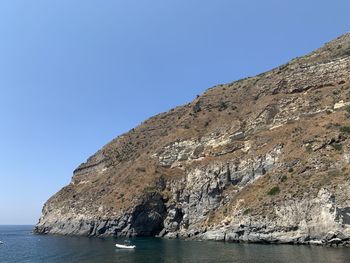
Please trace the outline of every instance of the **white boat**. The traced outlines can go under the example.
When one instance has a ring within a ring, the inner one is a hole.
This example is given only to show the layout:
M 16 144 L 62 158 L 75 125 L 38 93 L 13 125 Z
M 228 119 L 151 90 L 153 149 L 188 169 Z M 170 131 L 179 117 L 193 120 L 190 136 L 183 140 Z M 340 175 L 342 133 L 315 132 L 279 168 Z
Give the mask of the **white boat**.
M 114 245 L 118 248 L 125 249 L 133 249 L 137 247 L 134 245 L 127 245 L 118 244 Z
M 0 241 L 0 245 L 3 244 L 5 243 L 2 241 Z

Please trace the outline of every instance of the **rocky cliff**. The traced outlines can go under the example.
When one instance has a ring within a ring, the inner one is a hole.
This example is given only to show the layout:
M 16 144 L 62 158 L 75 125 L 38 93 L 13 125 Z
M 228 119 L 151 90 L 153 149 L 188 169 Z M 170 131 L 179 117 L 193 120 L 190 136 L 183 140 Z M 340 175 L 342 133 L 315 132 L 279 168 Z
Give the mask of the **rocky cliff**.
M 44 206 L 41 218 L 35 229 L 36 233 L 95 236 L 158 236 L 231 241 L 346 245 L 350 243 L 350 32 L 328 43 L 320 49 L 263 74 L 231 83 L 213 87 L 190 103 L 153 117 L 135 128 L 110 142 L 75 170 L 71 183 L 48 200 Z

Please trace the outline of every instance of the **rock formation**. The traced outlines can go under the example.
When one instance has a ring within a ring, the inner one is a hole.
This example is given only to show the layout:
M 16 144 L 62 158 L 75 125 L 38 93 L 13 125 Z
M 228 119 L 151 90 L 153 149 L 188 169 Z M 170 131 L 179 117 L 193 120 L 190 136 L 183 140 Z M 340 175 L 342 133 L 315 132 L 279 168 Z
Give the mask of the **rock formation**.
M 48 200 L 44 206 L 42 215 L 35 229 L 35 233 L 94 236 L 152 236 L 251 242 L 350 245 L 350 32 L 305 56 L 294 59 L 286 64 L 260 75 L 211 88 L 192 102 L 153 117 L 110 142 L 75 170 L 71 183 Z

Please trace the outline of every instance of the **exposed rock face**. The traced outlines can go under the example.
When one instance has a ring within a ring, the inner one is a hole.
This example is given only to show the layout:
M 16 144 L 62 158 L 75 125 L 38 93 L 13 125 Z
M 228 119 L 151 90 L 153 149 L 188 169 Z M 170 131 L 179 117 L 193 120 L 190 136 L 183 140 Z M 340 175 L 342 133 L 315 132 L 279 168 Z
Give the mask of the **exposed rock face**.
M 48 200 L 43 209 L 43 213 L 35 229 L 37 233 L 95 236 L 156 236 L 251 242 L 350 245 L 350 62 L 350 34 L 348 33 L 306 56 L 293 60 L 287 64 L 255 77 L 211 88 L 191 103 L 153 117 L 134 129 L 109 143 L 75 170 L 71 183 Z

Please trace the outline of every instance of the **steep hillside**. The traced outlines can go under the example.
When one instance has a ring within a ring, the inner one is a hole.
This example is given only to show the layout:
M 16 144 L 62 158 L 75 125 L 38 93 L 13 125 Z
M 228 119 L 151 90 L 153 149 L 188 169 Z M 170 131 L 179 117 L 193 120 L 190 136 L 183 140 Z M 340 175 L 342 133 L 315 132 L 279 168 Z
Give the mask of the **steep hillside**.
M 43 209 L 43 214 L 35 229 L 37 233 L 96 236 L 112 235 L 119 236 L 157 236 L 255 242 L 350 244 L 350 47 L 350 32 L 306 56 L 295 59 L 288 63 L 258 76 L 211 88 L 192 102 L 151 118 L 134 129 L 110 142 L 75 170 L 71 183 L 48 200 Z

